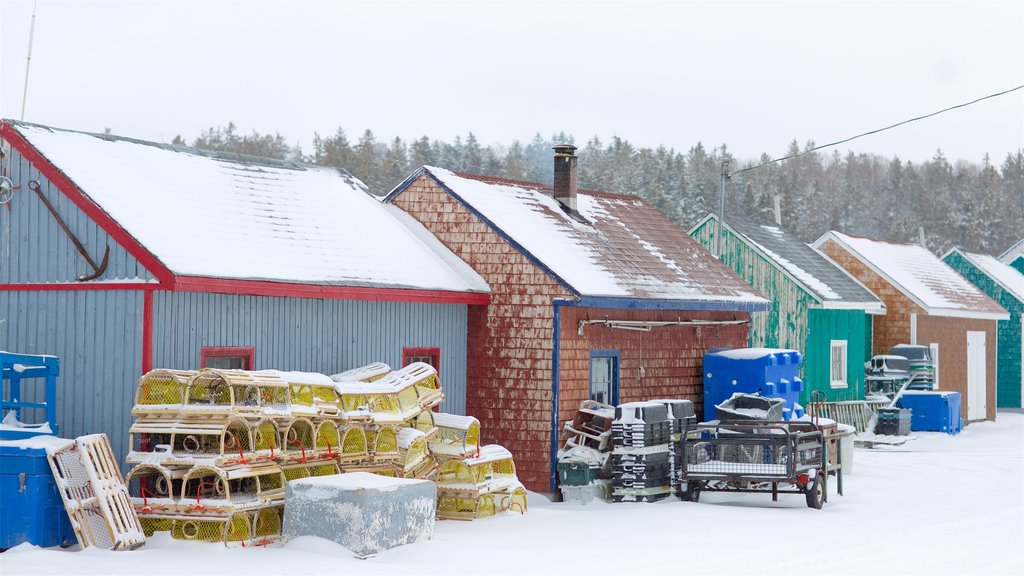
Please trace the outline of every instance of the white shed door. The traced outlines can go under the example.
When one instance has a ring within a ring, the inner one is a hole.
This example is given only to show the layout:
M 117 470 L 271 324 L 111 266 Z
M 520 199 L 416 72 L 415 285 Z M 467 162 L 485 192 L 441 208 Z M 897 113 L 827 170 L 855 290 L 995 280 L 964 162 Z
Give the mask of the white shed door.
M 985 419 L 987 407 L 986 402 L 986 333 L 981 331 L 968 331 L 967 336 L 967 379 L 968 401 L 968 419 L 972 421 Z

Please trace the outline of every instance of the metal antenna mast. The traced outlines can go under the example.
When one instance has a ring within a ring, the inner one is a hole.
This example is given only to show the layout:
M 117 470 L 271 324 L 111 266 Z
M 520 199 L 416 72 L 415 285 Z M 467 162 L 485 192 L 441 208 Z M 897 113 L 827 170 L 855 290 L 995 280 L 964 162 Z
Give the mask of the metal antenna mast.
M 20 120 L 24 121 L 27 95 L 27 91 L 31 58 L 33 40 L 34 36 L 34 28 L 36 16 L 36 12 L 37 0 L 33 4 L 33 11 L 31 20 L 26 67 L 25 77 L 23 91 L 23 99 Z

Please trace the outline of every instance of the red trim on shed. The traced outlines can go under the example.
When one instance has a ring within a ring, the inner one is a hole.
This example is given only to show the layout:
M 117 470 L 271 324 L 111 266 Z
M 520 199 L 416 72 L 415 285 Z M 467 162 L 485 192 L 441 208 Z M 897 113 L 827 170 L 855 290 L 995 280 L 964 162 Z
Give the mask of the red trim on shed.
M 177 276 L 174 280 L 172 290 L 177 291 L 219 293 L 251 295 L 350 300 L 441 303 L 487 305 L 490 300 L 490 295 L 485 293 L 469 293 L 446 291 L 388 288 L 379 288 L 304 284 L 280 282 L 229 279 L 187 276 Z
M 88 282 L 84 283 L 35 283 L 13 284 L 0 284 L 0 291 L 66 291 L 89 290 L 144 290 L 148 291 L 165 287 L 161 284 L 137 282 Z
M 168 282 L 172 277 L 170 270 L 165 266 L 112 218 L 97 205 L 76 185 L 11 126 L 5 122 L 0 125 L 0 135 L 5 139 L 20 153 L 44 176 L 59 189 L 84 213 L 88 216 L 120 245 L 134 257 L 151 273 L 162 282 Z
M 143 307 L 143 318 L 142 351 L 142 374 L 148 373 L 152 368 L 153 344 L 153 290 L 147 290 L 144 292 Z
M 200 352 L 200 367 L 205 368 L 208 359 L 212 357 L 242 357 L 244 362 L 243 370 L 253 370 L 255 365 L 255 347 L 211 346 L 203 346 Z

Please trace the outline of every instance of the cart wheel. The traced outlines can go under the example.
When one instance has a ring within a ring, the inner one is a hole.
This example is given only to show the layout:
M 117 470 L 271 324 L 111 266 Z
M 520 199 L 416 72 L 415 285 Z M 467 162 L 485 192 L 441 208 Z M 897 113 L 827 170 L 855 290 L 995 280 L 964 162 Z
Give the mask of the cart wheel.
M 701 486 L 699 482 L 692 481 L 687 483 L 687 487 L 683 494 L 682 500 L 690 502 L 698 502 L 700 496 Z
M 824 499 L 824 485 L 822 473 L 820 471 L 816 474 L 812 483 L 807 487 L 805 491 L 807 506 L 816 509 L 820 509 L 823 507 Z

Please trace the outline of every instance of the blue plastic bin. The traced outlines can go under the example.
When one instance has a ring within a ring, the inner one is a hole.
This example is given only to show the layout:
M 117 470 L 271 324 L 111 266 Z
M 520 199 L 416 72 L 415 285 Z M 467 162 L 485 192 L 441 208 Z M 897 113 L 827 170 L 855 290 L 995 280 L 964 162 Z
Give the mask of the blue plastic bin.
M 721 403 L 736 393 L 759 394 L 766 397 L 785 399 L 784 418 L 800 417 L 802 413 L 798 406 L 799 394 L 803 389 L 803 382 L 798 375 L 802 356 L 798 351 L 783 349 L 747 348 L 711 352 L 704 355 L 704 422 L 717 419 L 716 405 Z
M 18 445 L 28 441 L 0 441 L 0 549 L 6 549 L 25 542 L 45 547 L 73 545 L 77 541 L 49 465 L 45 448 L 25 448 Z
M 951 391 L 905 391 L 898 402 L 901 407 L 912 409 L 911 424 L 911 431 L 937 431 L 952 434 L 958 434 L 962 428 L 960 416 L 961 404 L 961 393 Z

